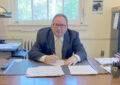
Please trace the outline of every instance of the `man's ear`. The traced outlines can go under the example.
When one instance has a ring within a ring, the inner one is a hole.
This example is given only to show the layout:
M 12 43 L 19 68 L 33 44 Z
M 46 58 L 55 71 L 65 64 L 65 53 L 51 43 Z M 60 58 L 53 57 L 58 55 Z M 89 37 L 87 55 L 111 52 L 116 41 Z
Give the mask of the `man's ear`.
M 68 25 L 67 23 L 67 27 L 68 29 Z
M 51 24 L 51 30 L 53 28 L 53 24 Z

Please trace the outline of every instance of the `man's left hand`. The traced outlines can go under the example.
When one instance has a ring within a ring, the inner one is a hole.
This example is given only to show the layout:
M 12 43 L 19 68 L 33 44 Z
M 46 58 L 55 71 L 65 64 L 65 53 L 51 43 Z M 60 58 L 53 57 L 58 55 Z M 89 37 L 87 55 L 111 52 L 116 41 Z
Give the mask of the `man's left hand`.
M 75 56 L 71 56 L 71 57 L 67 59 L 64 63 L 64 65 L 75 65 L 78 61 L 77 57 Z

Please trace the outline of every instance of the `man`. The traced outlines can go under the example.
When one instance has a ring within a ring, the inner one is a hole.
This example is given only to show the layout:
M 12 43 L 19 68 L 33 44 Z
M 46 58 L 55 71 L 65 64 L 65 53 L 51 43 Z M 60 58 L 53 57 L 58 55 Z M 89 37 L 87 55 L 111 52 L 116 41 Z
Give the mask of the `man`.
M 66 16 L 62 14 L 57 14 L 53 19 L 51 26 L 51 27 L 44 28 L 39 30 L 37 34 L 37 38 L 36 41 L 31 50 L 29 53 L 29 59 L 35 60 L 37 61 L 41 61 L 45 63 L 53 63 L 57 61 L 59 59 L 65 59 L 64 65 L 74 65 L 78 62 L 85 61 L 83 60 L 87 59 L 87 56 L 85 50 L 79 39 L 79 33 L 75 31 L 68 29 L 68 21 Z M 56 43 L 59 41 L 59 44 Z M 60 47 L 57 47 L 58 46 Z

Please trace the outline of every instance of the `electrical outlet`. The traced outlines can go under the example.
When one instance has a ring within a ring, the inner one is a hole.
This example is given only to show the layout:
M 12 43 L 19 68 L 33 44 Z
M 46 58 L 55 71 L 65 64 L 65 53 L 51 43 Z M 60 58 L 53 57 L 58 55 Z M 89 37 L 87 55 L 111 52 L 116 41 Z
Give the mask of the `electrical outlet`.
M 103 51 L 105 50 L 101 50 L 101 57 L 104 57 L 105 52 Z

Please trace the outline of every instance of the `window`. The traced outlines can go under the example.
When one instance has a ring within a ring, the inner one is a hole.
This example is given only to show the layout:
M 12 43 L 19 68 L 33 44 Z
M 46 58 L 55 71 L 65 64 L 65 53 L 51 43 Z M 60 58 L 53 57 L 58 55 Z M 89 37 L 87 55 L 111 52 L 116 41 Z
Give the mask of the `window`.
M 77 23 L 77 24 L 81 24 L 83 21 L 84 16 L 83 15 L 84 10 L 83 10 L 85 6 L 84 7 L 85 0 L 12 0 L 11 4 L 10 2 L 10 7 L 13 14 L 14 15 L 10 22 L 12 24 L 16 24 L 25 25 L 29 24 L 34 25 L 49 25 L 51 21 L 55 14 L 60 13 L 64 13 L 67 17 L 69 21 L 70 25 L 72 23 L 73 25 Z

